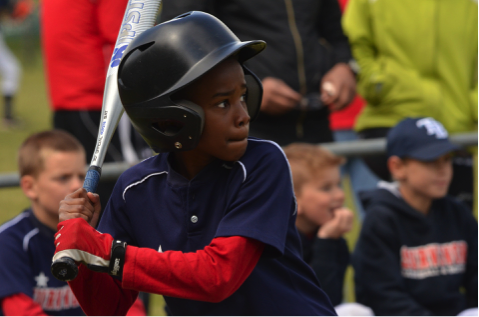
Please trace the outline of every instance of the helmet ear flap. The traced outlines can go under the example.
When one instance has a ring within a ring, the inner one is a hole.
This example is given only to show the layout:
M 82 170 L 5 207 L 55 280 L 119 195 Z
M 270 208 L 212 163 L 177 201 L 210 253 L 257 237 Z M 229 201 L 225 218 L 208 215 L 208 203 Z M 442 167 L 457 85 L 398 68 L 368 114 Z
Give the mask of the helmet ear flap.
M 201 135 L 204 127 L 205 117 L 204 111 L 202 107 L 188 100 L 183 99 L 183 100 L 174 101 L 175 105 L 181 106 L 187 108 L 196 113 L 199 119 L 199 125 L 198 128 L 200 137 Z
M 263 89 L 261 81 L 258 77 L 245 66 L 243 64 L 242 68 L 243 67 L 247 89 L 248 89 L 247 94 L 246 102 L 248 111 L 250 118 L 250 122 L 257 118 L 262 101 Z
M 173 101 L 171 105 L 162 107 L 161 109 L 154 109 L 155 114 L 154 119 L 147 130 L 143 130 L 141 134 L 149 140 L 156 139 L 155 144 L 149 144 L 155 152 L 187 151 L 195 148 L 198 144 L 203 130 L 205 117 L 203 109 L 196 104 L 187 100 Z M 148 113 L 144 113 L 144 116 L 148 116 Z

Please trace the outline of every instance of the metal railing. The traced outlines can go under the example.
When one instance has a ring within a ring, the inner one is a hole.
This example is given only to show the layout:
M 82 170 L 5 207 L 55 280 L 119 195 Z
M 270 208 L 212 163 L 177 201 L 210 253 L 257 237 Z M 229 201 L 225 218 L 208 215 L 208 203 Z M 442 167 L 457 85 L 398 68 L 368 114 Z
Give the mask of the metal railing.
M 384 153 L 386 148 L 386 142 L 385 138 L 377 138 L 379 139 L 361 140 L 327 143 L 320 144 L 336 154 L 347 157 L 364 156 Z M 103 165 L 101 179 L 104 180 L 113 180 L 119 177 L 119 175 L 131 166 L 130 164 L 123 162 L 117 163 L 106 163 Z M 451 142 L 463 147 L 478 145 L 478 137 L 477 133 L 452 134 L 450 137 Z M 19 186 L 19 174 L 15 172 L 14 172 L 0 174 L 0 188 L 11 187 L 15 187 Z

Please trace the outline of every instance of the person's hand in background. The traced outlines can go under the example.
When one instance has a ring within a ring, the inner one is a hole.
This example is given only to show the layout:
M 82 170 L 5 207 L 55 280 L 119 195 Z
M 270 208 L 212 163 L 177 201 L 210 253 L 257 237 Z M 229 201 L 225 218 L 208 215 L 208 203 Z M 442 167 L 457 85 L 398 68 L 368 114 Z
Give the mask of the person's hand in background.
M 331 111 L 337 111 L 342 109 L 348 105 L 353 99 L 356 93 L 356 79 L 350 67 L 344 63 L 338 63 L 327 73 L 325 75 L 322 80 L 320 89 L 321 93 L 321 99 L 324 104 L 329 106 Z
M 261 107 L 261 111 L 269 115 L 280 115 L 290 111 L 297 106 L 300 102 L 302 98 L 301 94 L 295 91 L 290 87 L 286 83 L 279 79 L 271 77 L 267 77 L 262 80 L 263 90 L 263 95 Z

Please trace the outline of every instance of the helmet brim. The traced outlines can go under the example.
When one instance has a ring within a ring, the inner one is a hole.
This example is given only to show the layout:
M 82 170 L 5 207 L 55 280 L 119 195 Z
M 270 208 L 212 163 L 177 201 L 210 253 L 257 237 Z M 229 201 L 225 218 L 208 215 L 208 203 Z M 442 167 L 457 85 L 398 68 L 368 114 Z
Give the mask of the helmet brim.
M 253 57 L 265 49 L 266 43 L 260 40 L 253 40 L 255 41 L 250 41 L 231 43 L 227 45 L 223 46 L 212 52 L 199 61 L 177 82 L 168 90 L 162 94 L 164 96 L 172 93 L 192 83 L 214 67 L 231 56 L 238 54 L 238 61 L 242 64 L 247 60 Z

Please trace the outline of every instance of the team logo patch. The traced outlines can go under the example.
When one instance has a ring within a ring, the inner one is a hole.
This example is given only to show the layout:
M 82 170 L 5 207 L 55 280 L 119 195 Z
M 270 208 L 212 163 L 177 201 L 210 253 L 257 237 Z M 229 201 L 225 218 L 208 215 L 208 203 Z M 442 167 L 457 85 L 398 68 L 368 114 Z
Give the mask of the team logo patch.
M 467 243 L 464 241 L 456 241 L 448 243 L 440 244 L 434 243 L 416 247 L 411 247 L 403 246 L 400 251 L 402 274 L 405 278 L 416 279 L 422 279 L 434 276 L 458 274 L 465 272 L 465 268 L 467 256 Z

